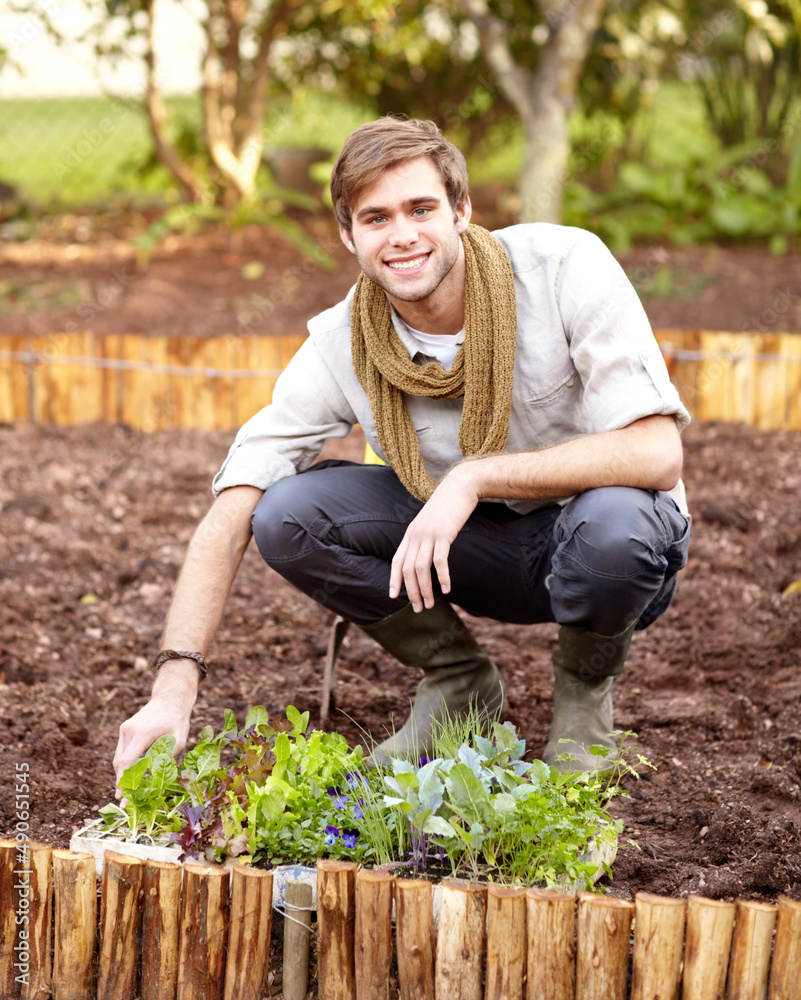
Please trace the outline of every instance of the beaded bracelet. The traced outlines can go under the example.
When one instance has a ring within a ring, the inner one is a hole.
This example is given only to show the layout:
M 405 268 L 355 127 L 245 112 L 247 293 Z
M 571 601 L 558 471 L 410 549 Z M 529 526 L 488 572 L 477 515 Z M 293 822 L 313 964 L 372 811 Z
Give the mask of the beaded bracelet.
M 159 652 L 152 662 L 152 669 L 157 672 L 164 663 L 170 660 L 179 659 L 191 659 L 197 663 L 200 676 L 198 681 L 201 682 L 207 677 L 208 669 L 202 654 L 198 652 L 184 651 L 167 649 Z

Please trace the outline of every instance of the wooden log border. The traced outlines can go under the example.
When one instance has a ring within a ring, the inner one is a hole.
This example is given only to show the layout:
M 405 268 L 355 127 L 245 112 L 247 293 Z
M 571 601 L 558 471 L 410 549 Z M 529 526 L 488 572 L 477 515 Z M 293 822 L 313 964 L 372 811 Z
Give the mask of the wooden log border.
M 559 893 L 533 888 L 523 891 L 466 883 L 444 883 L 438 930 L 433 926 L 431 883 L 358 871 L 354 863 L 323 861 L 318 865 L 318 914 L 314 932 L 320 997 L 350 1000 L 389 995 L 391 955 L 396 955 L 401 998 L 475 997 L 491 1000 L 533 1000 L 537 997 L 582 998 L 716 1000 L 725 994 L 728 999 L 797 1000 L 801 966 L 801 903 L 781 896 L 774 905 L 749 901 L 724 903 L 695 896 L 682 899 L 639 893 L 634 903 L 591 893 Z M 4 997 L 67 1000 L 131 1000 L 141 995 L 183 999 L 261 997 L 280 969 L 269 969 L 272 874 L 252 869 L 170 865 L 107 853 L 99 904 L 92 856 L 32 844 L 0 839 L 0 965 Z M 391 899 L 395 900 L 395 933 L 391 933 Z M 52 934 L 54 961 L 51 969 L 49 940 Z
M 234 430 L 270 401 L 277 376 L 306 339 L 305 335 L 185 337 L 138 334 L 98 335 L 90 331 L 41 335 L 0 334 L 0 423 L 49 423 L 75 425 L 97 422 L 122 423 L 142 432 L 171 428 Z M 801 430 L 801 334 L 667 329 L 654 331 L 672 379 L 693 417 L 702 421 L 738 422 L 765 430 Z

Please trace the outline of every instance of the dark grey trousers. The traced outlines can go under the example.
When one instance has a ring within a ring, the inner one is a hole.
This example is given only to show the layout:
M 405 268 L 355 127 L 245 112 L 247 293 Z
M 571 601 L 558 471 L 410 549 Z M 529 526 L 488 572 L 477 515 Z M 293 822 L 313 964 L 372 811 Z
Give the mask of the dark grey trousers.
M 450 550 L 451 591 L 447 598 L 471 614 L 511 623 L 552 622 L 583 626 L 605 635 L 615 635 L 637 618 L 639 629 L 647 626 L 666 610 L 675 592 L 677 572 L 686 564 L 690 525 L 668 494 L 619 486 L 587 490 L 562 507 L 553 504 L 522 516 L 500 503 L 480 503 L 457 536 Z M 372 624 L 385 618 L 409 603 L 405 591 L 394 601 L 388 597 L 390 563 L 408 525 L 423 505 L 409 494 L 389 467 L 327 460 L 269 487 L 253 512 L 252 528 L 261 557 L 277 572 L 319 604 L 358 624 Z

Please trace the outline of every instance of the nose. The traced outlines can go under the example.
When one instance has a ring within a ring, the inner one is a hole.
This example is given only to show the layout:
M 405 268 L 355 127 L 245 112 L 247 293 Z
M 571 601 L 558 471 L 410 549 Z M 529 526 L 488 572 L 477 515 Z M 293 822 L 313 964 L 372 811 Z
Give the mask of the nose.
M 389 235 L 390 243 L 396 246 L 407 247 L 413 244 L 418 238 L 417 228 L 414 220 L 403 214 L 401 214 L 393 219 Z

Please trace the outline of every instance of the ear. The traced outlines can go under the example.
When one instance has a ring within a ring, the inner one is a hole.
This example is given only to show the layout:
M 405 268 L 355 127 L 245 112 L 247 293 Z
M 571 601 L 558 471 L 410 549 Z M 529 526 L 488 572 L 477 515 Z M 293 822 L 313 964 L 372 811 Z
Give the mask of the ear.
M 355 254 L 356 250 L 352 240 L 352 235 L 350 231 L 345 228 L 341 223 L 339 226 L 339 232 L 341 240 L 345 246 L 351 253 Z
M 472 213 L 472 206 L 468 195 L 462 204 L 456 207 L 456 227 L 459 234 L 463 233 L 469 225 Z

